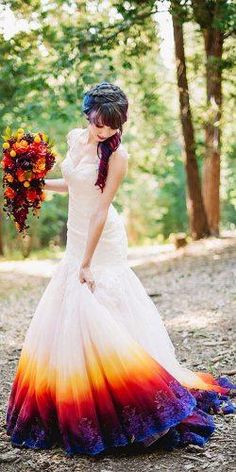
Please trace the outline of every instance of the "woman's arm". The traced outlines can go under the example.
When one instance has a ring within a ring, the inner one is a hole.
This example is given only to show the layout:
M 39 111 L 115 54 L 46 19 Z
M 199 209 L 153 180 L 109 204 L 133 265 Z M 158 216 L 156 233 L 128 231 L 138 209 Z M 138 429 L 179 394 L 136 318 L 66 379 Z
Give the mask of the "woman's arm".
M 120 184 L 127 173 L 128 165 L 128 153 L 123 149 L 118 152 L 118 151 L 111 156 L 109 163 L 108 173 L 105 186 L 103 191 L 100 195 L 96 206 L 90 218 L 89 224 L 87 244 L 85 250 L 84 256 L 81 265 L 81 269 L 90 267 L 92 257 L 102 232 L 105 224 L 109 207 L 118 189 Z
M 68 192 L 68 186 L 63 177 L 58 179 L 43 179 L 45 180 L 45 184 L 44 189 L 58 192 Z

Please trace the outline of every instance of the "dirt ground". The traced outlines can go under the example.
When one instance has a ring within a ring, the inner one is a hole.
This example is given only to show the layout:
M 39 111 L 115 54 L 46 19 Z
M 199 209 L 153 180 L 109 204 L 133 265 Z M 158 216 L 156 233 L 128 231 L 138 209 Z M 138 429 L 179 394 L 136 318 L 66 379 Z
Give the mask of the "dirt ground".
M 176 355 L 183 364 L 192 369 L 211 372 L 216 376 L 226 373 L 236 384 L 235 367 L 235 355 L 236 273 L 236 234 L 231 233 L 219 238 L 214 238 L 192 243 L 184 248 L 177 250 L 170 246 L 161 252 L 152 247 L 150 251 L 141 248 L 129 254 L 130 265 L 141 280 L 147 291 L 154 301 L 165 323 L 176 349 Z M 147 472 L 162 471 L 181 472 L 185 471 L 230 472 L 236 470 L 235 425 L 236 415 L 215 415 L 216 429 L 209 442 L 202 448 L 191 446 L 165 453 L 155 446 L 145 451 L 124 449 L 97 457 L 77 456 L 69 459 L 61 449 L 57 448 L 46 451 L 34 451 L 27 449 L 13 448 L 4 429 L 6 405 L 25 334 L 35 308 L 49 280 L 51 272 L 59 260 L 46 260 L 48 261 L 0 262 L 0 273 L 1 277 L 0 290 L 1 314 L 0 324 L 1 336 L 1 387 L 0 464 L 0 471 L 27 471 L 88 472 Z

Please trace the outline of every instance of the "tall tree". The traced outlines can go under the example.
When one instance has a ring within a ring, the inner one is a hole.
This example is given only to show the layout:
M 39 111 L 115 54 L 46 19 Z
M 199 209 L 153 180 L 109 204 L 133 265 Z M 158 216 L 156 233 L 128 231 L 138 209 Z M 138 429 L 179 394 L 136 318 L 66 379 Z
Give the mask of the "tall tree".
M 201 190 L 201 182 L 196 155 L 196 148 L 190 103 L 186 66 L 183 29 L 183 20 L 184 11 L 178 2 L 172 1 L 171 8 L 174 36 L 177 73 L 177 80 L 179 96 L 180 112 L 186 158 L 185 163 L 187 179 L 187 204 L 191 234 L 194 240 L 209 235 L 209 231 Z
M 203 34 L 206 58 L 206 88 L 207 116 L 205 124 L 205 157 L 203 167 L 203 178 L 202 187 L 204 203 L 211 235 L 219 235 L 220 209 L 220 180 L 221 142 L 222 128 L 221 124 L 222 110 L 222 77 L 223 61 L 222 61 L 224 41 L 227 36 L 234 30 L 232 10 L 233 4 L 227 0 L 192 0 L 193 14 L 195 20 L 199 25 Z

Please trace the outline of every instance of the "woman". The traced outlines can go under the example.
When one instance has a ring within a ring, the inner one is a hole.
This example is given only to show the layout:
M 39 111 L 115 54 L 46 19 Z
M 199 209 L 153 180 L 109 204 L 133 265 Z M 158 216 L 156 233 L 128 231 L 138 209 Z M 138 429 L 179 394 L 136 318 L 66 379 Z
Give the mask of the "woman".
M 214 379 L 211 374 L 192 371 L 180 365 L 176 358 L 174 348 L 157 309 L 133 270 L 129 267 L 127 256 L 127 238 L 124 223 L 111 202 L 127 172 L 128 153 L 121 142 L 122 126 L 127 120 L 128 103 L 126 95 L 119 87 L 103 81 L 84 95 L 83 109 L 89 122 L 87 129 L 75 128 L 68 133 L 68 152 L 61 166 L 63 179 L 46 179 L 46 190 L 69 191 L 66 251 L 39 302 L 27 332 L 9 399 L 6 422 L 7 432 L 14 446 L 33 448 L 48 448 L 60 444 L 68 455 L 79 453 L 94 455 L 114 447 L 131 445 L 137 443 L 146 447 L 155 442 L 169 449 L 191 443 L 201 445 L 205 443 L 215 428 L 211 413 L 220 411 L 225 413 L 235 411 L 228 395 L 236 386 L 232 385 L 227 378 Z

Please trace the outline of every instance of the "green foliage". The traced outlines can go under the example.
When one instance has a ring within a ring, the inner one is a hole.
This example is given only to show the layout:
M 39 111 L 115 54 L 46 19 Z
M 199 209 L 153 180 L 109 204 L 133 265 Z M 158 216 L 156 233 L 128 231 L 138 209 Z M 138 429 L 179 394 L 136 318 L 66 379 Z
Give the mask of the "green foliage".
M 128 2 L 110 1 L 110 6 L 103 7 L 101 2 L 75 2 L 59 1 L 43 3 L 38 1 L 24 2 L 18 0 L 10 3 L 17 17 L 37 20 L 38 26 L 28 32 L 20 32 L 7 41 L 1 36 L 0 46 L 1 62 L 0 89 L 0 129 L 4 140 L 8 137 L 11 129 L 21 127 L 34 131 L 38 130 L 46 133 L 58 156 L 56 165 L 50 172 L 49 178 L 59 178 L 60 174 L 57 164 L 66 152 L 66 134 L 71 127 L 86 126 L 87 122 L 81 111 L 82 94 L 96 83 L 106 80 L 116 83 L 122 87 L 129 99 L 129 122 L 125 124 L 123 141 L 130 155 L 129 172 L 115 199 L 115 205 L 126 218 L 130 244 L 153 242 L 166 239 L 171 232 L 188 230 L 186 206 L 186 182 L 182 146 L 174 65 L 171 74 L 166 68 L 160 56 L 160 43 L 154 13 L 157 8 L 162 9 L 162 3 L 149 0 L 145 2 L 133 1 Z M 222 64 L 224 81 L 224 107 L 222 145 L 223 161 L 222 188 L 222 225 L 228 228 L 235 224 L 235 185 L 233 174 L 235 170 L 234 149 L 232 144 L 234 131 L 233 115 L 235 94 L 233 76 L 234 52 L 231 34 L 234 28 L 233 2 L 221 2 L 228 5 L 221 16 L 226 38 Z M 207 118 L 205 103 L 205 79 L 203 42 L 190 1 L 172 2 L 172 8 L 177 8 L 185 29 L 186 49 L 193 116 L 196 132 L 197 156 L 200 168 L 204 157 L 204 123 Z M 48 198 L 43 204 L 39 219 L 29 219 L 36 247 L 47 247 L 53 240 L 64 244 L 68 200 L 66 196 L 48 192 Z M 4 217 L 4 239 L 9 246 L 16 236 L 15 229 Z M 111 7 L 117 14 L 111 20 Z
M 38 220 L 39 223 L 38 236 L 40 240 L 43 247 L 48 246 L 50 242 L 54 240 L 62 242 L 63 238 L 62 234 L 66 224 L 67 218 L 67 214 L 68 198 L 64 196 L 58 194 L 54 194 L 53 198 L 45 202 L 42 207 L 40 216 Z

